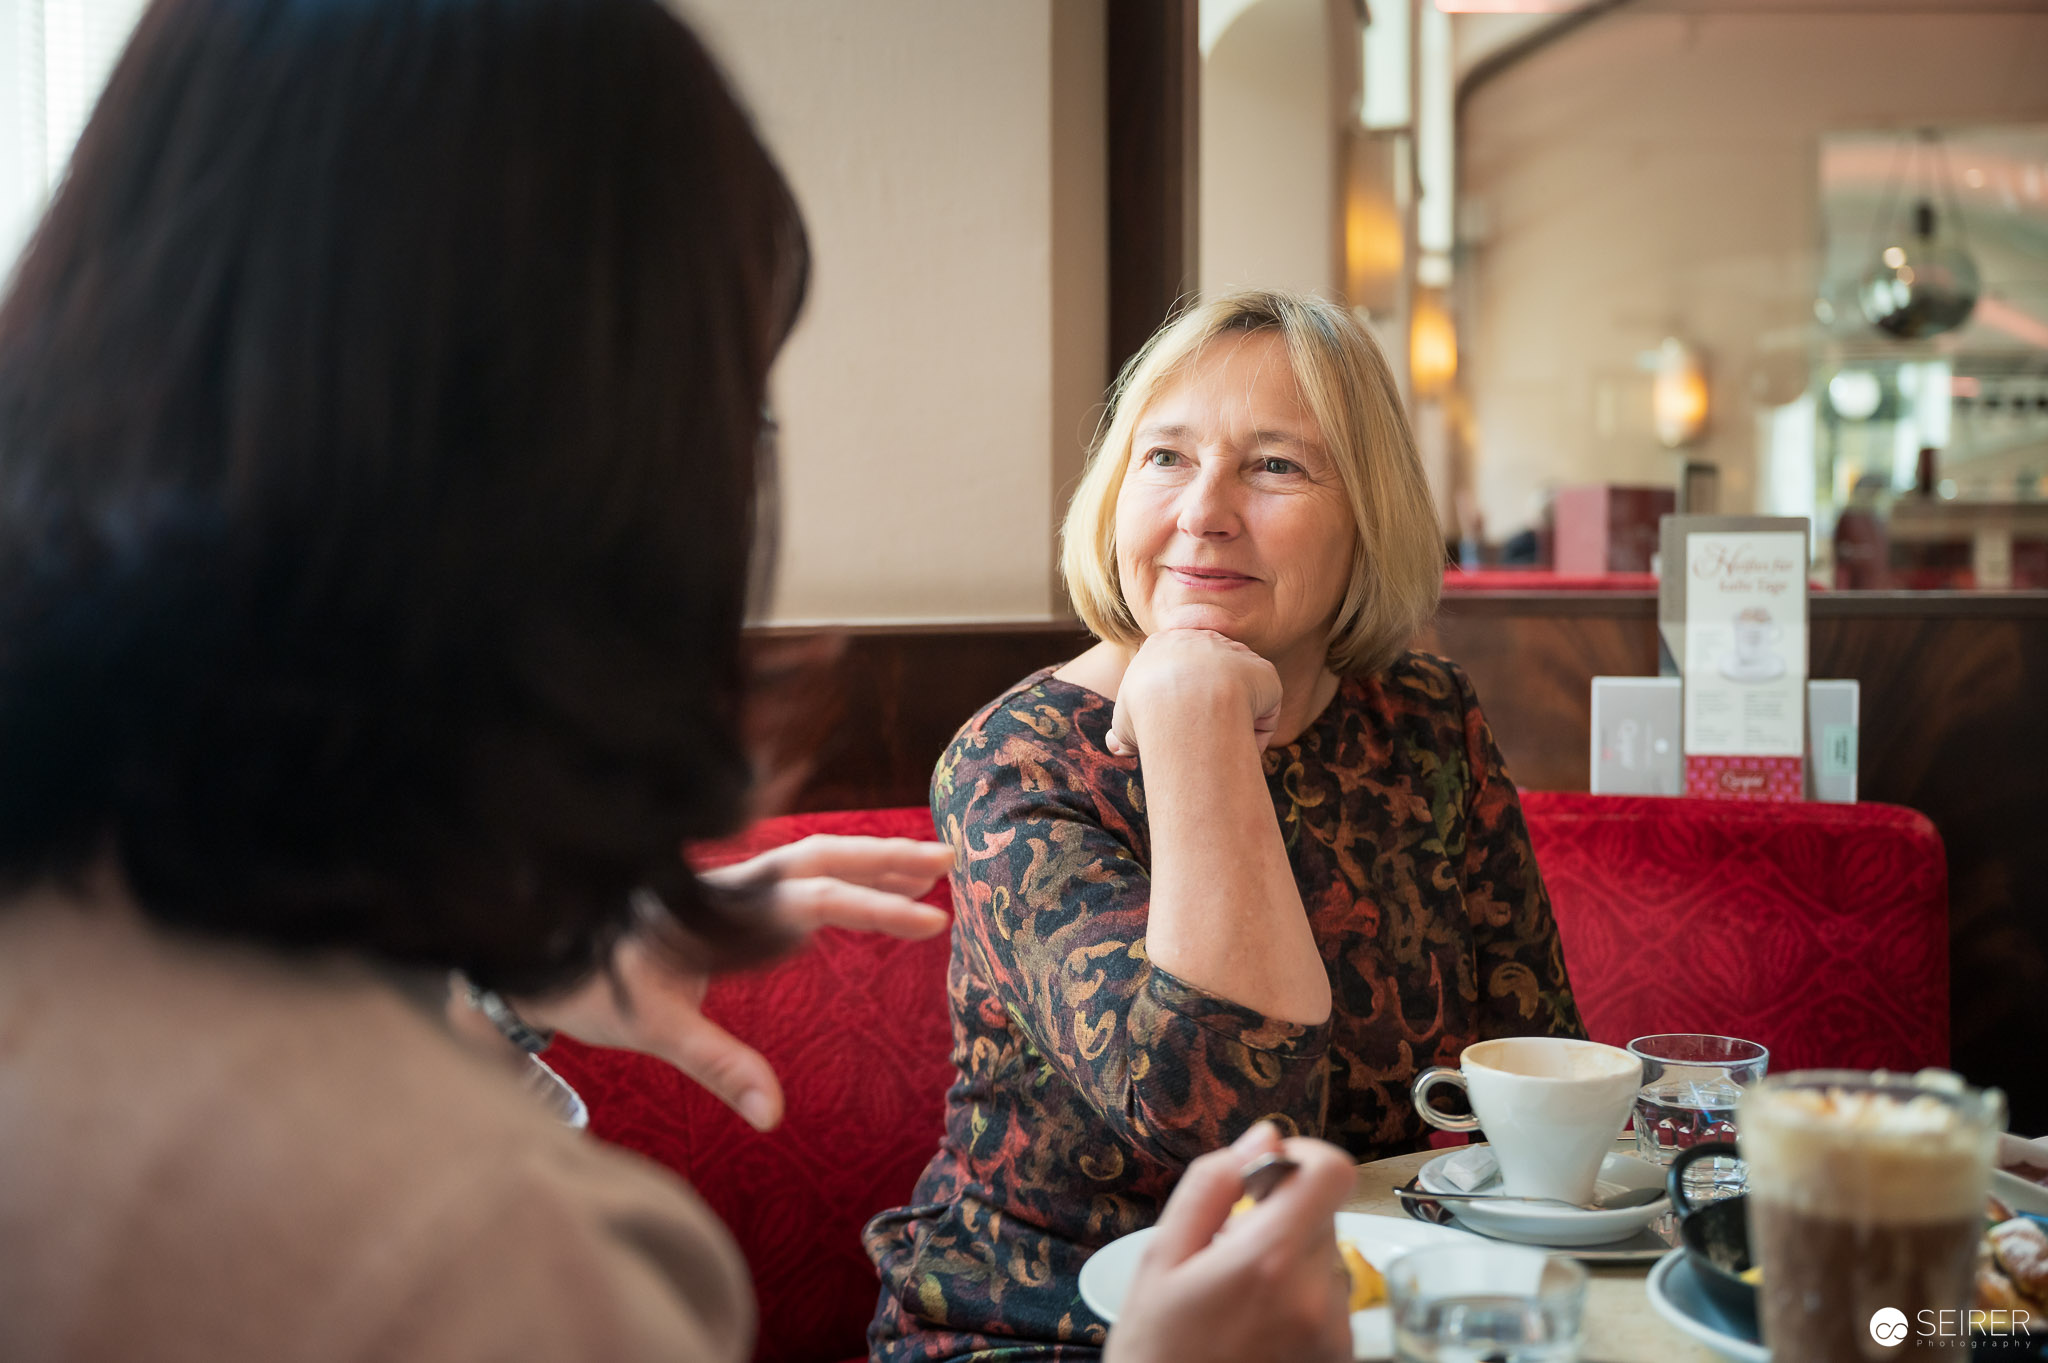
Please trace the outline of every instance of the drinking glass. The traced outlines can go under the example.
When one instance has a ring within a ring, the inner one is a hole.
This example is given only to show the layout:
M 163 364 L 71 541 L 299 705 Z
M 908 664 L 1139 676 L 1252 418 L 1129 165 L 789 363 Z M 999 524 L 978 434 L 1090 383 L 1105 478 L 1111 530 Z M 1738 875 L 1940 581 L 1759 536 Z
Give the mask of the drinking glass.
M 1638 1157 L 1667 1167 L 1681 1150 L 1710 1141 L 1736 1142 L 1735 1109 L 1742 1090 L 1765 1075 L 1769 1051 L 1758 1043 L 1731 1037 L 1702 1034 L 1660 1034 L 1636 1038 L 1626 1048 L 1643 1062 L 1642 1081 L 1634 1104 L 1634 1127 Z M 1744 1191 L 1743 1164 L 1736 1159 L 1713 1157 L 1700 1159 L 1685 1171 L 1685 1190 L 1692 1203 L 1706 1203 Z
M 1393 1262 L 1386 1272 L 1396 1363 L 1572 1363 L 1578 1356 L 1587 1280 L 1586 1270 L 1569 1259 L 1553 1258 L 1538 1250 L 1500 1244 L 1441 1245 L 1414 1250 Z
M 1742 1153 L 1749 1170 L 1748 1224 L 1754 1260 L 1760 1267 L 1759 1312 L 1765 1344 L 1775 1358 L 1811 1363 L 1859 1363 L 1903 1344 L 1968 1353 L 1965 1330 L 1992 1162 L 2006 1115 L 2002 1093 L 1971 1088 L 1950 1072 L 1928 1070 L 1911 1076 L 1878 1072 L 1814 1071 L 1771 1077 L 1745 1091 L 1740 1103 Z

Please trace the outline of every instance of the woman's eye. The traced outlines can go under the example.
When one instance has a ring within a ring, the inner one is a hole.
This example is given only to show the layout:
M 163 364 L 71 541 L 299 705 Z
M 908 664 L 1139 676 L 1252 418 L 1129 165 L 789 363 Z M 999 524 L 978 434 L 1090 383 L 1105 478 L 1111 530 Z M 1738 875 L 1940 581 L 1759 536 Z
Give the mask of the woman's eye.
M 1178 452 L 1167 449 L 1155 449 L 1148 452 L 1145 457 L 1145 462 L 1156 467 L 1170 467 L 1177 463 L 1181 457 Z
M 1294 473 L 1300 471 L 1300 466 L 1293 461 L 1284 458 L 1271 456 L 1263 458 L 1260 462 L 1261 471 L 1267 473 L 1281 475 Z

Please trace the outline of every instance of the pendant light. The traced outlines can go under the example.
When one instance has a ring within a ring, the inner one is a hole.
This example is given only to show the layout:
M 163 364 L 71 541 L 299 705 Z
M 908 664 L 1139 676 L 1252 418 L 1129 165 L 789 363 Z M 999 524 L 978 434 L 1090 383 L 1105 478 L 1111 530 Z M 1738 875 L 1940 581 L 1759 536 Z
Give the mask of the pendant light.
M 1915 141 L 1901 140 L 1908 157 L 1912 191 L 1910 212 L 1893 216 L 1898 176 L 1891 177 L 1879 211 L 1874 242 L 1876 261 L 1859 280 L 1858 299 L 1866 318 L 1883 333 L 1902 339 L 1926 338 L 1958 328 L 1969 319 L 1980 293 L 1980 276 L 1974 259 L 1967 248 L 1962 215 L 1953 190 L 1946 154 L 1936 130 L 1924 129 Z M 1937 196 L 1946 202 L 1938 209 Z

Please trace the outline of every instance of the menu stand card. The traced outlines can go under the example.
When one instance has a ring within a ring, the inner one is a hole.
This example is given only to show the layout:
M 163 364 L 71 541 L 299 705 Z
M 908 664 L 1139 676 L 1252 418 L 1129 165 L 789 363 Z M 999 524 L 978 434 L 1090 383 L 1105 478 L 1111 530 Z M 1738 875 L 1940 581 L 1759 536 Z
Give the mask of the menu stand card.
M 1803 518 L 1671 516 L 1661 520 L 1660 632 L 1676 663 L 1683 685 L 1682 739 L 1685 794 L 1703 798 L 1796 802 L 1803 797 L 1806 727 L 1808 522 Z

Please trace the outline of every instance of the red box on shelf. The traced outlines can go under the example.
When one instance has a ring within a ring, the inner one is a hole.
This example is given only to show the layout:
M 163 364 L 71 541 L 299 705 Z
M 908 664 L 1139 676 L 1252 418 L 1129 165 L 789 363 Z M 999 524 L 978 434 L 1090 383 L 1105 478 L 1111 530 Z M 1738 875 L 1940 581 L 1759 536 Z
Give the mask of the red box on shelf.
M 1659 551 L 1659 518 L 1676 512 L 1675 490 L 1667 487 L 1631 487 L 1597 484 L 1560 488 L 1554 498 L 1554 571 L 1561 574 L 1649 573 L 1653 556 Z

